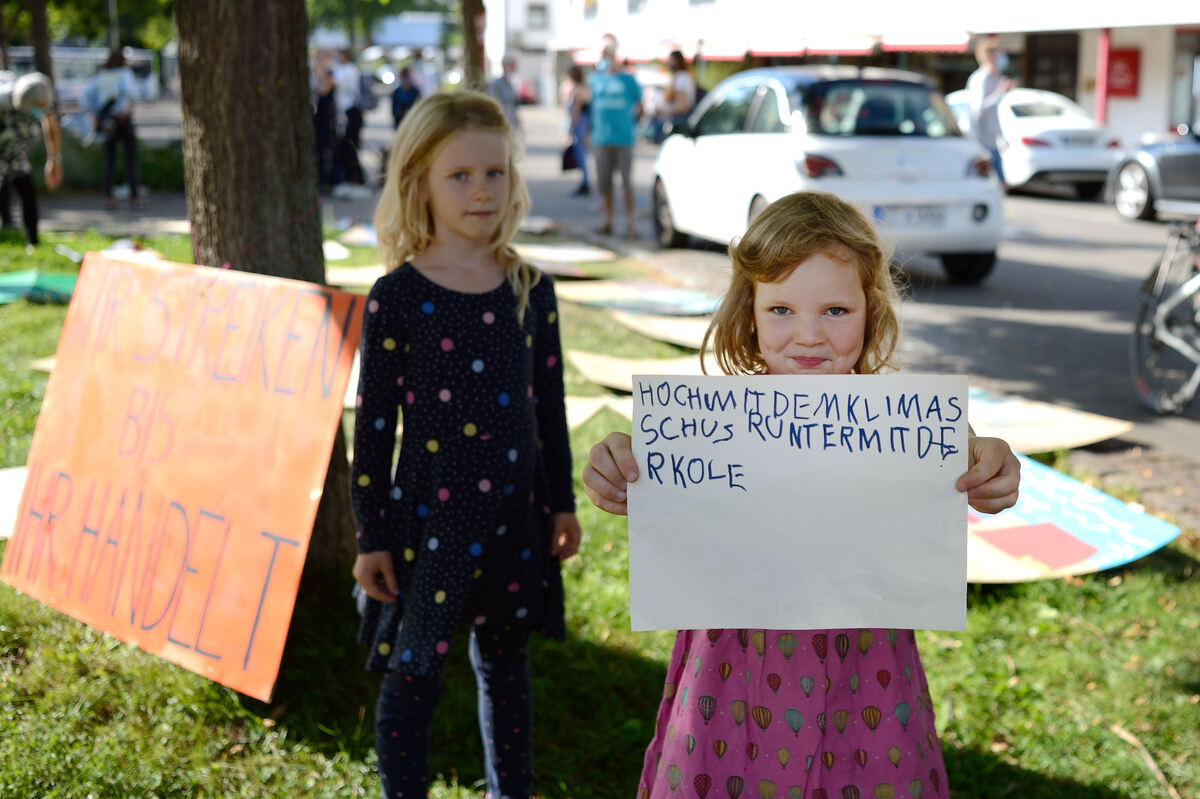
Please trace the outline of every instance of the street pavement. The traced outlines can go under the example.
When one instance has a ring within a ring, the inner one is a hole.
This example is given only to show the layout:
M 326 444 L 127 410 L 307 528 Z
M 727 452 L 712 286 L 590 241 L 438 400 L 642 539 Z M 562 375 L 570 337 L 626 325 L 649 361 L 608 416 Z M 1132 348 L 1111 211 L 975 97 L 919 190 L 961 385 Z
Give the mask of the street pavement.
M 644 142 L 635 147 L 634 182 L 638 207 L 637 238 L 602 236 L 593 232 L 600 221 L 600 202 L 598 196 L 572 197 L 580 173 L 561 171 L 561 149 L 565 145 L 564 112 L 556 107 L 522 107 L 521 164 L 532 198 L 532 216 L 551 223 L 559 235 L 607 248 L 644 266 L 648 276 L 673 284 L 719 294 L 727 282 L 728 262 L 720 248 L 659 249 L 653 240 L 649 204 L 651 167 L 658 147 Z M 1168 514 L 1194 536 L 1200 532 L 1200 453 L 1165 444 L 1159 431 L 1143 421 L 1126 437 L 1069 452 L 1067 465 L 1094 475 L 1098 487 L 1112 491 L 1135 490 L 1148 510 Z M 98 195 L 47 193 L 40 198 L 43 229 L 75 230 L 93 228 L 115 236 L 187 233 L 187 205 L 183 193 L 147 194 L 144 207 L 134 212 L 125 204 L 110 212 Z M 365 118 L 362 160 L 372 185 L 361 197 L 327 197 L 322 206 L 324 222 L 341 225 L 371 222 L 381 182 L 381 155 L 391 140 L 390 111 L 383 102 Z M 927 311 L 919 285 L 914 296 L 905 302 L 905 315 L 918 323 L 909 327 L 902 356 L 906 370 L 964 371 L 944 350 L 935 335 L 924 333 L 938 324 L 921 324 Z M 138 111 L 139 133 L 149 146 L 178 136 L 178 105 L 157 103 Z M 1011 393 L 1020 386 L 1002 377 L 981 377 L 976 369 L 971 371 L 973 384 Z M 916 275 L 924 268 L 937 272 L 936 265 L 916 264 Z M 619 202 L 615 229 L 624 228 Z M 1021 214 L 1021 197 L 1011 202 Z M 1035 386 L 1028 396 L 1038 399 Z

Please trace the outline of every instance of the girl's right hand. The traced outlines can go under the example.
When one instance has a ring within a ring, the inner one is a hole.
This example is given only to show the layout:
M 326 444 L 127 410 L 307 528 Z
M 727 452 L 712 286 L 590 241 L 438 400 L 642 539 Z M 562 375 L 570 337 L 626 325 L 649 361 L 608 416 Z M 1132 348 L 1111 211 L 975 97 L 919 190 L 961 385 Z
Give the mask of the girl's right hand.
M 399 598 L 399 588 L 395 574 L 392 553 L 387 550 L 358 554 L 352 570 L 353 576 L 362 587 L 368 596 L 385 603 L 393 603 Z
M 582 478 L 587 496 L 600 509 L 619 515 L 627 515 L 626 486 L 638 479 L 638 468 L 632 452 L 630 435 L 622 432 L 614 432 L 590 449 L 588 463 L 583 470 Z

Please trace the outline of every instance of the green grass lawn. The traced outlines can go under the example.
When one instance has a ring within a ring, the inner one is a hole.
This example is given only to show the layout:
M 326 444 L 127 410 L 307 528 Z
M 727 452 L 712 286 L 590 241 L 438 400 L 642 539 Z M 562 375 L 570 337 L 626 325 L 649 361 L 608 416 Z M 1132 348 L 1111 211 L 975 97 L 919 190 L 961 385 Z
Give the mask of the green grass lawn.
M 1127 567 L 1090 576 L 1001 587 L 972 587 L 966 633 L 918 632 L 956 797 L 1108 799 L 1169 796 L 1165 780 L 1183 797 L 1200 797 L 1200 581 L 1196 552 L 1176 543 Z M 377 796 L 371 728 L 375 680 L 362 670 L 363 653 L 353 641 L 356 618 L 349 601 L 292 638 L 272 704 L 250 700 L 74 621 L 0 583 L 0 797 L 329 797 Z M 601 799 L 632 796 L 653 724 L 672 636 L 629 631 L 625 522 L 592 509 L 577 488 L 585 533 L 582 554 L 566 564 L 569 639 L 563 644 L 534 640 L 535 788 L 542 797 Z M 47 377 L 28 368 L 29 359 L 52 354 L 66 308 L 18 301 L 0 308 L 0 467 L 24 461 Z M 481 797 L 481 750 L 475 725 L 474 688 L 461 635 L 454 647 L 434 731 L 434 798 Z M 673 357 L 681 351 L 625 332 L 599 312 L 563 304 L 564 345 L 640 357 Z M 98 236 L 50 235 L 30 263 L 19 235 L 0 231 L 0 272 L 30 267 L 72 272 L 76 265 L 53 249 L 58 244 L 79 252 L 109 243 Z M 591 443 L 628 422 L 606 410 L 572 434 L 578 476 Z M 190 259 L 186 240 L 149 242 L 176 260 Z M 573 372 L 567 372 L 570 393 L 600 392 Z

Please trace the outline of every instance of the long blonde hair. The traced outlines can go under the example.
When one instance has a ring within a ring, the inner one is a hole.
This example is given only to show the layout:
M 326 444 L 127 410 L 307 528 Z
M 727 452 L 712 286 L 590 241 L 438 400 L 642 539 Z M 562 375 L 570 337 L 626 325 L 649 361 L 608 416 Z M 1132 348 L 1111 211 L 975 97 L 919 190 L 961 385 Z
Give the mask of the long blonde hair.
M 529 291 L 540 280 L 541 272 L 521 259 L 510 244 L 532 203 L 522 177 L 514 165 L 512 130 L 499 104 L 486 94 L 473 91 L 436 92 L 420 99 L 404 118 L 393 139 L 384 188 L 375 212 L 374 223 L 384 267 L 390 272 L 429 247 L 436 235 L 428 204 L 421 201 L 421 183 L 440 151 L 454 135 L 471 129 L 502 134 L 508 143 L 509 204 L 501 211 L 500 224 L 489 243 L 492 253 L 502 265 L 518 302 L 518 320 L 522 319 L 529 302 Z
M 873 225 L 856 207 L 827 192 L 797 192 L 775 201 L 756 217 L 743 236 L 731 246 L 732 274 L 730 286 L 716 311 L 702 342 L 701 362 L 711 340 L 718 366 L 727 374 L 759 374 L 768 371 L 758 345 L 754 313 L 756 283 L 781 281 L 800 263 L 821 251 L 857 267 L 866 299 L 866 321 L 862 351 L 853 371 L 861 375 L 896 369 L 892 360 L 900 331 L 898 314 L 899 294 L 890 266 L 890 255 L 881 245 Z

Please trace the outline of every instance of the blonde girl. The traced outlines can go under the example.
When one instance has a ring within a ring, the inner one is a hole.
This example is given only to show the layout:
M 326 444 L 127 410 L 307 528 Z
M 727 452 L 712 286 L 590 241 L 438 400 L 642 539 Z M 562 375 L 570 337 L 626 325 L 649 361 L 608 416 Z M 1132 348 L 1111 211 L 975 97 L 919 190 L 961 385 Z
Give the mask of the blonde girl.
M 360 549 L 354 568 L 363 619 L 360 640 L 371 648 L 366 668 L 384 673 L 376 714 L 376 742 L 381 780 L 386 797 L 426 797 L 428 776 L 428 731 L 452 634 L 460 620 L 470 623 L 469 657 L 479 688 L 479 716 L 489 797 L 529 797 L 531 788 L 530 682 L 526 640 L 531 629 L 559 639 L 565 635 L 560 561 L 577 551 L 581 532 L 575 516 L 554 281 L 520 259 L 510 243 L 530 202 L 513 160 L 512 132 L 498 104 L 486 95 L 464 91 L 429 95 L 416 103 L 396 132 L 375 224 L 388 273 L 371 288 L 364 316 L 356 414 L 352 494 Z M 396 431 L 401 414 L 404 434 L 396 457 Z
M 739 630 L 680 630 L 669 665 L 654 738 L 647 748 L 638 799 L 666 799 L 686 785 L 685 795 L 812 797 L 949 796 L 945 768 L 937 738 L 930 695 L 912 631 L 879 629 Z M 897 296 L 886 256 L 868 219 L 852 206 L 829 194 L 797 193 L 778 200 L 757 217 L 731 249 L 732 281 L 704 339 L 712 343 L 717 364 L 727 374 L 870 374 L 890 369 L 898 335 Z M 970 469 L 956 483 L 977 510 L 995 512 L 1016 502 L 1019 467 L 1005 441 L 972 436 L 969 446 Z M 638 477 L 628 434 L 614 433 L 592 448 L 583 478 L 588 495 L 597 506 L 620 515 L 626 513 L 625 485 Z

